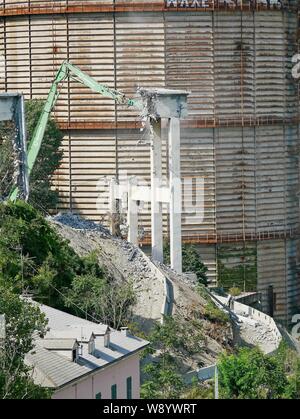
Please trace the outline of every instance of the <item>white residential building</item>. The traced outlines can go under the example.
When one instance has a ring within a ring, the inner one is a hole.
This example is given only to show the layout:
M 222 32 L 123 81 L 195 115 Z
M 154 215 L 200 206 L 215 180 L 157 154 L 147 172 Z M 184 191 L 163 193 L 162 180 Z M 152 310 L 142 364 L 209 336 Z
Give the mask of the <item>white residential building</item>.
M 138 399 L 140 387 L 140 353 L 147 346 L 148 342 L 131 335 L 126 328 L 120 331 L 110 329 L 107 325 L 94 323 L 44 305 L 40 305 L 48 320 L 48 331 L 45 337 L 36 339 L 36 346 L 26 357 L 26 363 L 33 367 L 33 376 L 35 383 L 54 390 L 52 399 Z

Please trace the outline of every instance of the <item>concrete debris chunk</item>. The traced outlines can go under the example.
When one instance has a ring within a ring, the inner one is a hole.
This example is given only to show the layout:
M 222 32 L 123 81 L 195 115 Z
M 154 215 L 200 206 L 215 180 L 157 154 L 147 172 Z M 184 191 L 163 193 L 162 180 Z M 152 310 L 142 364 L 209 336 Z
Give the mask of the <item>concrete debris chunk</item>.
M 65 214 L 60 213 L 53 217 L 51 217 L 52 220 L 64 225 L 65 225 L 77 230 L 95 230 L 105 235 L 110 235 L 110 234 L 109 230 L 102 225 L 89 220 L 83 219 L 79 216 L 73 213 L 69 212 L 67 213 L 63 213 Z

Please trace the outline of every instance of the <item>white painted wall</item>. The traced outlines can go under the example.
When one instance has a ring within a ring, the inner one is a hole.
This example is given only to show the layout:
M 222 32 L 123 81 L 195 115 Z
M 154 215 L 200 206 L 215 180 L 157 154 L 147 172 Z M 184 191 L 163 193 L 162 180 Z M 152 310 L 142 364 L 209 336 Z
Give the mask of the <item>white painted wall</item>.
M 100 392 L 102 395 L 102 399 L 111 399 L 111 386 L 115 384 L 117 385 L 117 399 L 127 399 L 126 381 L 128 377 L 132 377 L 132 399 L 140 399 L 140 358 L 139 354 L 136 354 L 99 371 L 99 372 L 73 384 L 56 391 L 52 397 L 52 399 L 96 399 L 96 394 Z

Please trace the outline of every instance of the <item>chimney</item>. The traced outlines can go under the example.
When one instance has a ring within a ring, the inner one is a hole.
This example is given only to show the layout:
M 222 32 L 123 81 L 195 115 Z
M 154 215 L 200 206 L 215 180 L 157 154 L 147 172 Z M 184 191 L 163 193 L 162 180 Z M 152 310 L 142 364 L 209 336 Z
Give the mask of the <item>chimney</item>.
M 121 327 L 121 329 L 120 329 L 122 334 L 127 337 L 129 336 L 129 328 L 127 327 Z
M 110 331 L 108 330 L 106 334 L 104 336 L 104 347 L 109 348 L 110 346 Z
M 99 346 L 107 348 L 111 347 L 110 346 L 110 332 L 109 330 L 104 334 L 97 334 L 96 337 L 96 341 L 98 342 Z
M 88 343 L 88 352 L 89 354 L 93 354 L 95 350 L 95 340 L 94 336 L 91 336 L 90 341 Z

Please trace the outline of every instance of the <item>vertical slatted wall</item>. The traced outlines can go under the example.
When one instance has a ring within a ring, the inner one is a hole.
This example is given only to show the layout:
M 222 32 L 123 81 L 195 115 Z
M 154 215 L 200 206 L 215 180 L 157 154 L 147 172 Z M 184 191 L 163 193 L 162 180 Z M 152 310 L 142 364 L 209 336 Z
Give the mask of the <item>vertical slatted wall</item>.
M 195 117 L 201 115 L 213 115 L 215 110 L 214 105 L 214 75 L 213 70 L 214 64 L 213 13 L 184 13 L 183 15 L 176 13 L 168 13 L 165 18 L 166 32 L 166 83 L 168 87 L 175 89 L 183 89 L 192 92 L 188 99 L 189 117 Z
M 266 311 L 269 307 L 268 294 L 268 287 L 273 286 L 274 293 L 276 294 L 276 303 L 274 306 L 274 316 L 282 321 L 286 321 L 287 317 L 286 314 L 287 294 L 286 249 L 286 245 L 284 240 L 275 240 L 277 241 L 258 242 L 257 247 L 257 269 L 258 283 L 257 288 L 260 293 L 261 291 L 262 299 L 262 304 Z
M 64 59 L 68 59 L 101 82 L 133 96 L 139 86 L 185 89 L 192 92 L 189 98 L 189 117 L 182 130 L 181 160 L 183 177 L 204 179 L 204 218 L 199 210 L 193 218 L 188 215 L 191 208 L 186 208 L 183 217 L 183 233 L 186 238 L 198 238 L 203 242 L 198 248 L 209 268 L 209 278 L 214 284 L 217 277 L 218 244 L 213 242 L 227 240 L 246 240 L 249 235 L 257 236 L 261 233 L 288 232 L 299 227 L 299 125 L 283 121 L 287 118 L 299 116 L 299 99 L 297 86 L 290 76 L 292 56 L 297 46 L 297 17 L 295 13 L 267 12 L 187 12 L 181 13 L 97 13 L 12 17 L 0 19 L 0 52 L 5 56 L 4 77 L 0 77 L 0 89 L 14 91 L 23 91 L 27 98 L 45 98 L 57 68 Z M 149 181 L 150 163 L 149 145 L 146 134 L 136 129 L 113 129 L 115 122 L 134 124 L 139 118 L 134 111 L 115 105 L 113 101 L 100 97 L 76 82 L 65 82 L 55 110 L 57 121 L 71 126 L 63 141 L 64 159 L 54 179 L 61 195 L 59 210 L 72 209 L 93 220 L 106 219 L 107 189 L 104 178 L 123 174 L 138 175 Z M 257 275 L 259 289 L 265 293 L 269 282 L 276 285 L 278 296 L 276 314 L 283 318 L 287 300 L 292 303 L 298 294 L 299 283 L 297 269 L 299 249 L 297 241 L 275 240 L 250 244 L 257 248 Z M 150 230 L 149 208 L 142 210 L 139 223 Z M 197 187 L 192 183 L 185 187 L 192 207 Z M 242 256 L 229 266 L 243 264 Z M 100 4 L 94 0 L 88 0 L 85 5 Z M 74 0 L 69 0 L 69 5 L 81 4 Z M 118 0 L 116 4 L 125 5 L 129 2 Z M 113 1 L 102 1 L 111 6 Z M 206 126 L 204 121 L 214 121 Z

